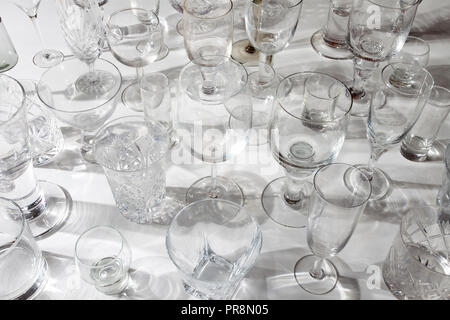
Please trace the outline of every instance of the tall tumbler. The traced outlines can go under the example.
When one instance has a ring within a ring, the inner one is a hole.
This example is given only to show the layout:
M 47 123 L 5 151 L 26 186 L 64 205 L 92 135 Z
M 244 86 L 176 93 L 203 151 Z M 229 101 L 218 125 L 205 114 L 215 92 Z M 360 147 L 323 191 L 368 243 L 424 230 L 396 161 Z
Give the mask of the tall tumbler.
M 0 16 L 0 43 L 2 44 L 0 48 L 0 72 L 4 72 L 9 70 L 16 65 L 18 60 L 18 56 L 14 46 L 4 25 Z
M 420 117 L 407 136 L 402 140 L 401 152 L 404 157 L 410 160 L 417 161 L 425 161 L 430 150 L 436 138 L 443 123 L 447 117 L 450 111 L 450 90 L 439 86 L 435 86 L 432 91 L 427 103 L 424 108 Z

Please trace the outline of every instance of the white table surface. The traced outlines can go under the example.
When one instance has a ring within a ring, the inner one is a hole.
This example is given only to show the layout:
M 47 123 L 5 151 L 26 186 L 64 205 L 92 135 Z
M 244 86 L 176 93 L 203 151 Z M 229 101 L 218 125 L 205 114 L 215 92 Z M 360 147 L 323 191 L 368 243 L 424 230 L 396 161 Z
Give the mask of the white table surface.
M 37 299 L 189 299 L 182 288 L 181 281 L 166 252 L 165 243 L 166 226 L 134 224 L 122 217 L 117 210 L 108 184 L 100 167 L 83 164 L 77 150 L 77 131 L 61 123 L 66 142 L 65 150 L 50 164 L 36 169 L 38 178 L 58 183 L 69 191 L 74 201 L 73 211 L 63 228 L 50 237 L 38 242 L 49 264 L 49 281 Z M 412 162 L 402 158 L 398 146 L 381 157 L 379 167 L 389 174 L 393 182 L 393 193 L 386 199 L 369 205 L 348 244 L 334 260 L 340 273 L 340 280 L 334 291 L 322 296 L 309 295 L 298 286 L 293 275 L 294 264 L 302 256 L 309 253 L 305 229 L 292 229 L 279 226 L 267 217 L 262 208 L 260 196 L 267 183 L 284 173 L 269 153 L 266 145 L 259 148 L 251 147 L 241 158 L 219 165 L 219 173 L 233 178 L 242 186 L 246 199 L 245 204 L 261 225 L 263 232 L 263 248 L 255 266 L 249 273 L 236 294 L 236 299 L 394 299 L 382 280 L 381 267 L 399 227 L 400 218 L 409 208 L 426 203 L 433 204 L 444 173 L 443 161 Z M 96 225 L 110 225 L 121 230 L 131 246 L 133 257 L 132 288 L 122 297 L 103 295 L 81 280 L 73 262 L 75 240 L 85 229 Z M 334 74 L 342 79 L 350 79 L 352 75 L 352 61 L 337 62 L 325 59 L 315 53 L 309 42 L 310 36 L 327 20 L 328 0 L 305 0 L 298 29 L 291 46 L 275 56 L 275 69 L 283 75 L 309 70 L 320 70 Z M 431 48 L 430 66 L 434 66 L 437 82 L 450 88 L 450 2 L 437 0 L 424 0 L 420 7 L 411 33 L 429 41 Z M 18 8 L 3 0 L 0 3 L 0 14 L 19 55 L 19 63 L 6 74 L 19 79 L 39 79 L 43 70 L 32 65 L 32 57 L 41 47 L 30 20 Z M 182 66 L 188 62 L 181 37 L 173 31 L 179 16 L 166 0 L 161 0 L 160 16 L 165 17 L 170 28 L 166 41 L 171 50 L 168 57 L 147 67 L 146 71 L 163 71 L 174 82 Z M 352 164 L 367 163 L 369 155 L 369 146 L 365 136 L 365 125 L 361 119 L 356 118 L 351 121 L 347 138 L 337 161 Z M 188 186 L 199 178 L 209 175 L 209 166 L 205 164 L 171 165 L 167 172 L 167 189 L 182 200 Z M 59 26 L 53 0 L 43 0 L 37 17 L 47 46 L 70 54 Z M 135 74 L 134 69 L 122 65 L 106 52 L 102 57 L 114 63 L 127 78 L 131 79 Z M 108 13 L 119 7 L 126 7 L 128 0 L 110 0 L 105 9 Z M 259 153 L 260 166 L 246 164 L 245 155 Z M 438 139 L 448 139 L 450 135 L 450 120 L 444 123 Z M 134 113 L 120 103 L 112 118 Z M 237 31 L 235 40 L 245 37 L 245 33 Z

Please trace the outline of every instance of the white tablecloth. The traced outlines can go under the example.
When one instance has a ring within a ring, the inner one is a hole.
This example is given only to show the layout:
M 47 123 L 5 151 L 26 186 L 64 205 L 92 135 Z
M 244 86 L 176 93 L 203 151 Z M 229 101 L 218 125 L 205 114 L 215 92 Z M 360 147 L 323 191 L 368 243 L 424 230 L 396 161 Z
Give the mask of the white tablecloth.
M 309 253 L 305 229 L 289 229 L 278 225 L 268 218 L 262 209 L 260 195 L 268 182 L 283 175 L 283 171 L 270 154 L 266 146 L 259 147 L 261 166 L 248 165 L 243 157 L 219 165 L 219 174 L 234 178 L 243 188 L 246 199 L 245 205 L 260 223 L 263 231 L 263 248 L 255 266 L 244 280 L 235 297 L 239 299 L 394 299 L 382 281 L 381 267 L 399 227 L 400 218 L 409 208 L 426 203 L 433 204 L 444 173 L 443 161 L 413 162 L 403 159 L 397 147 L 383 155 L 379 163 L 380 168 L 389 174 L 393 183 L 393 192 L 387 199 L 370 204 L 360 221 L 350 241 L 334 261 L 340 273 L 340 280 L 334 291 L 324 296 L 310 295 L 298 286 L 293 275 L 294 263 L 302 256 Z M 132 288 L 120 299 L 177 299 L 190 298 L 184 292 L 180 279 L 166 252 L 165 243 L 166 226 L 133 224 L 122 217 L 117 210 L 108 184 L 101 168 L 94 165 L 84 165 L 78 153 L 77 131 L 61 123 L 66 142 L 65 149 L 53 163 L 36 169 L 38 178 L 58 183 L 67 189 L 73 197 L 74 205 L 71 215 L 62 229 L 50 237 L 39 242 L 49 265 L 49 281 L 38 299 L 117 299 L 102 294 L 81 280 L 73 262 L 75 240 L 85 229 L 96 225 L 110 225 L 122 231 L 132 248 Z M 352 61 L 338 62 L 321 58 L 310 46 L 309 37 L 325 22 L 328 9 L 328 0 L 305 0 L 299 26 L 294 39 L 288 48 L 275 56 L 275 68 L 283 75 L 309 70 L 322 70 L 336 75 L 342 79 L 350 79 L 352 75 Z M 412 33 L 429 41 L 431 48 L 430 64 L 437 73 L 437 82 L 450 88 L 450 32 L 449 27 L 450 5 L 447 1 L 424 0 L 419 8 Z M 32 64 L 32 57 L 41 47 L 30 20 L 17 8 L 4 0 L 0 4 L 0 14 L 19 54 L 19 62 L 8 74 L 18 79 L 38 79 L 43 71 Z M 147 67 L 146 71 L 163 71 L 174 81 L 181 67 L 188 62 L 181 37 L 173 29 L 179 17 L 167 0 L 161 0 L 160 16 L 165 17 L 170 29 L 166 41 L 171 50 L 168 57 Z M 367 163 L 369 155 L 369 146 L 365 136 L 365 125 L 362 119 L 356 118 L 351 121 L 348 135 L 337 161 L 352 164 Z M 59 26 L 53 0 L 42 0 L 37 19 L 47 46 L 70 54 Z M 170 166 L 167 172 L 168 190 L 183 199 L 187 187 L 199 178 L 209 175 L 209 166 L 204 164 Z M 117 65 L 123 74 L 130 79 L 135 75 L 135 70 L 120 64 L 108 52 L 101 56 Z M 116 8 L 126 6 L 127 0 L 110 0 L 104 9 L 110 13 Z M 450 138 L 450 123 L 445 121 L 438 139 Z M 119 104 L 113 118 L 134 113 L 127 108 Z M 236 33 L 235 40 L 246 37 L 242 31 Z M 258 149 L 250 146 L 250 153 L 256 153 Z

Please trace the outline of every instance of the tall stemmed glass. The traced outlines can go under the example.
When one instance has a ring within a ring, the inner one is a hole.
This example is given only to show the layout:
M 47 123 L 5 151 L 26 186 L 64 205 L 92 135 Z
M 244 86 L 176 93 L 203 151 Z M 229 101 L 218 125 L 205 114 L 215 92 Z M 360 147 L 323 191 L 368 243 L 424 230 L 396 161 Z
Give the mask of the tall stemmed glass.
M 323 167 L 316 172 L 314 179 L 314 190 L 312 194 L 307 227 L 307 243 L 313 254 L 302 257 L 295 265 L 294 273 L 297 283 L 305 290 L 313 294 L 326 294 L 335 287 L 338 277 L 338 271 L 332 262 L 327 258 L 337 255 L 347 244 L 370 197 L 371 191 L 371 185 L 369 179 L 361 170 L 347 164 L 335 163 Z M 350 176 L 351 186 L 345 182 L 347 176 Z
M 178 100 L 175 125 L 180 141 L 196 159 L 206 162 L 211 163 L 211 176 L 200 179 L 193 184 L 187 192 L 186 199 L 188 203 L 209 198 L 225 199 L 243 205 L 244 198 L 241 188 L 229 178 L 217 176 L 216 164 L 227 160 L 242 152 L 246 146 L 252 118 L 252 103 L 247 91 L 247 73 L 244 67 L 240 64 L 227 57 L 219 56 L 208 56 L 203 58 L 197 58 L 184 67 L 179 75 Z M 205 99 L 203 93 L 205 87 L 211 88 L 215 98 L 214 103 L 209 99 Z M 230 115 L 235 118 L 233 129 L 229 127 Z M 190 161 L 191 157 L 183 157 L 186 161 Z
M 31 20 L 33 24 L 43 49 L 45 47 L 43 38 L 38 24 L 37 23 L 37 12 L 41 2 L 41 0 L 7 0 L 15 5 L 25 13 Z M 33 63 L 37 66 L 43 68 L 47 68 L 55 65 L 62 61 L 64 58 L 63 54 L 59 51 L 50 49 L 44 49 L 35 54 L 33 58 Z
M 139 8 L 132 8 L 118 11 L 112 14 L 107 21 L 107 40 L 113 55 L 120 62 L 128 66 L 136 68 L 137 80 L 123 90 L 122 97 L 123 104 L 136 111 L 143 111 L 142 102 L 140 92 L 139 83 L 144 73 L 144 67 L 157 60 L 164 45 L 162 29 L 157 15 L 153 11 Z
M 273 156 L 285 170 L 287 176 L 276 179 L 268 184 L 263 192 L 261 201 L 264 209 L 268 216 L 277 223 L 289 227 L 300 228 L 306 226 L 310 193 L 312 188 L 310 183 L 305 181 L 316 169 L 333 161 L 338 155 L 343 145 L 345 138 L 352 105 L 352 99 L 349 91 L 345 85 L 338 80 L 326 74 L 311 72 L 305 72 L 292 75 L 282 80 L 278 87 L 274 106 L 268 128 L 270 145 Z
M 422 0 L 355 0 L 350 15 L 348 29 L 348 43 L 350 48 L 354 55 L 354 77 L 351 90 L 354 101 L 353 116 L 367 116 L 370 102 L 370 95 L 368 90 L 369 80 L 378 67 L 379 63 L 398 53 L 402 48 L 409 33 L 415 17 L 418 6 Z
M 42 238 L 57 230 L 67 218 L 72 208 L 72 199 L 66 190 L 59 186 L 46 181 L 38 181 L 34 172 L 29 142 L 29 135 L 26 112 L 26 103 L 24 90 L 21 84 L 12 78 L 5 75 L 0 75 L 0 197 L 14 201 L 21 209 L 30 226 L 33 237 Z
M 430 95 L 434 85 L 434 80 L 429 72 L 419 66 L 400 63 L 394 63 L 386 66 L 381 73 L 381 82 L 379 90 L 372 97 L 369 114 L 367 122 L 367 134 L 371 148 L 371 154 L 368 166 L 361 166 L 371 180 L 372 186 L 372 195 L 371 199 L 376 200 L 385 196 L 389 192 L 390 183 L 385 173 L 375 167 L 377 161 L 384 153 L 402 141 L 416 122 L 422 111 Z M 414 82 L 402 87 L 396 87 L 392 84 L 390 79 L 399 68 L 410 70 L 415 70 Z

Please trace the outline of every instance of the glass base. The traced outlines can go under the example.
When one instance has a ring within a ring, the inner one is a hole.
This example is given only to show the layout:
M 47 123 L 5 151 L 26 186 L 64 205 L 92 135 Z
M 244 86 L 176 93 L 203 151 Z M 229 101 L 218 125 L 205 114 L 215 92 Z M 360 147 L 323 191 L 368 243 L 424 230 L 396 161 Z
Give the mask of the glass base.
M 257 49 L 252 47 L 250 41 L 246 39 L 233 43 L 232 48 L 232 53 L 231 55 L 233 59 L 241 63 L 254 62 L 260 61 L 259 60 L 259 53 Z M 253 50 L 249 50 L 249 46 L 250 46 L 254 49 Z
M 37 67 L 44 68 L 49 68 L 54 66 L 58 64 L 64 60 L 64 55 L 60 51 L 49 49 L 47 49 L 37 52 L 33 58 L 33 62 Z
M 108 92 L 115 86 L 116 82 L 115 77 L 110 73 L 105 71 L 95 70 L 97 71 L 90 72 L 83 75 L 78 78 L 75 83 L 75 86 L 77 90 L 91 96 L 95 96 L 102 95 Z
M 69 216 L 72 209 L 73 203 L 71 196 L 65 189 L 58 185 L 45 181 L 38 181 L 39 188 L 44 195 L 46 204 L 45 211 L 38 215 L 38 216 L 28 220 L 28 224 L 34 237 L 39 240 L 45 238 L 60 229 Z
M 31 300 L 33 299 L 41 293 L 47 282 L 48 278 L 48 266 L 47 262 L 44 257 L 42 257 L 42 261 L 43 265 L 41 269 L 42 269 L 39 275 L 36 280 L 31 287 L 27 289 L 27 291 L 12 299 L 17 300 Z
M 206 199 L 210 198 L 217 199 L 221 199 L 230 201 L 242 206 L 244 203 L 244 195 L 242 189 L 234 182 L 230 179 L 223 177 L 216 177 L 216 188 L 214 194 L 211 193 L 212 185 L 212 180 L 210 176 L 208 176 L 197 181 L 192 185 L 188 188 L 186 195 L 186 203 L 192 203 L 197 201 Z
M 319 258 L 313 255 L 307 255 L 298 260 L 294 268 L 294 275 L 298 285 L 308 292 L 312 294 L 319 295 L 325 294 L 333 290 L 337 283 L 338 273 L 334 264 L 330 261 L 325 259 L 322 265 L 322 274 L 318 277 L 313 277 L 310 272 L 313 268 L 315 263 Z
M 391 185 L 390 180 L 386 174 L 378 168 L 374 168 L 372 177 L 371 181 L 372 191 L 370 199 L 373 200 L 378 200 L 384 197 L 388 194 Z M 355 166 L 366 173 L 368 170 L 366 165 L 357 165 L 359 166 Z
M 105 286 L 101 286 L 97 285 L 95 286 L 97 290 L 107 295 L 117 295 L 121 293 L 127 289 L 129 281 L 129 276 L 128 272 L 126 272 L 123 278 L 116 282 L 110 285 Z
M 310 40 L 312 46 L 315 51 L 324 57 L 329 59 L 338 60 L 343 60 L 352 59 L 353 55 L 351 51 L 346 47 L 338 47 L 340 46 L 334 47 L 329 45 L 324 39 L 324 35 L 322 29 L 314 33 Z
M 309 199 L 313 188 L 311 183 L 305 181 L 302 186 L 303 189 L 301 191 L 302 195 L 301 200 L 296 203 L 289 203 L 285 198 L 285 194 L 288 180 L 285 176 L 274 180 L 267 185 L 263 192 L 261 197 L 262 205 L 267 215 L 276 223 L 286 227 L 297 228 L 304 228 L 307 224 L 307 218 L 309 210 Z
M 176 29 L 177 33 L 181 36 L 184 37 L 184 29 L 183 20 L 181 19 L 177 22 Z

